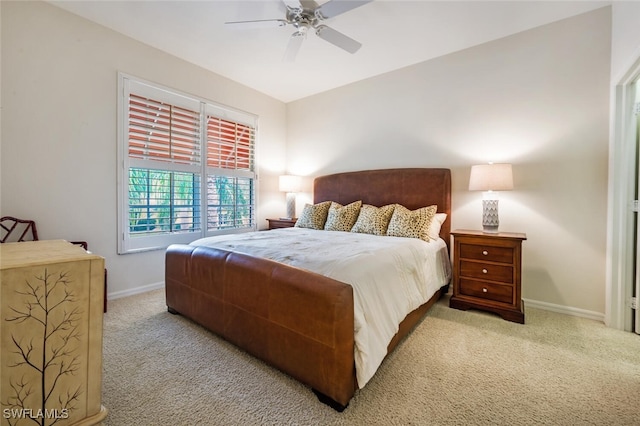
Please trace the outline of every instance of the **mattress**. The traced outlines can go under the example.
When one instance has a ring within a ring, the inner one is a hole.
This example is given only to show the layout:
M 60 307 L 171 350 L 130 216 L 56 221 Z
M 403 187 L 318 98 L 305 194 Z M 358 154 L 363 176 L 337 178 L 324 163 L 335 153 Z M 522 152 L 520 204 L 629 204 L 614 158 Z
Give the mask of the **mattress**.
M 442 239 L 426 242 L 419 239 L 373 235 L 347 232 L 316 230 L 301 228 L 284 228 L 266 231 L 208 237 L 194 241 L 190 245 L 205 246 L 243 253 L 275 261 L 314 272 L 351 285 L 354 290 L 354 326 L 356 377 L 360 389 L 368 382 L 380 365 L 387 353 L 387 346 L 398 330 L 398 326 L 407 314 L 429 300 L 438 289 L 449 282 L 451 277 L 450 260 L 446 244 Z

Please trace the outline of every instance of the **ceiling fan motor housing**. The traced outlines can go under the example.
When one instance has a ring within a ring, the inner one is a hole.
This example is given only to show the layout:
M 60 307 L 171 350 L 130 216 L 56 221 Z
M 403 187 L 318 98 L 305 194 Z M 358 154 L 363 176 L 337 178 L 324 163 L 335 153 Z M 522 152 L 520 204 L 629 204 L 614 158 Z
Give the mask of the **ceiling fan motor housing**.
M 300 29 L 304 28 L 305 33 L 309 27 L 315 28 L 318 24 L 318 20 L 323 18 L 321 14 L 313 10 L 310 10 L 298 8 L 289 8 L 288 6 L 286 17 L 287 21 L 300 30 Z

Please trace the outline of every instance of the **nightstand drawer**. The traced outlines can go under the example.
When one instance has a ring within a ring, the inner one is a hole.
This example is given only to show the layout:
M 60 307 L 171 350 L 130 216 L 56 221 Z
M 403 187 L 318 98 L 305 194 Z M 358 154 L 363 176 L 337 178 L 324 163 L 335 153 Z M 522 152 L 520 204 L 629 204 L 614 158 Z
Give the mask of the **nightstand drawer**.
M 514 262 L 514 249 L 511 247 L 503 247 L 484 245 L 460 243 L 460 258 L 471 259 L 504 263 L 511 264 Z
M 269 225 L 268 228 L 269 230 L 274 229 L 283 228 L 294 227 L 297 220 L 297 218 L 290 219 L 286 219 L 280 218 L 282 219 L 267 219 Z
M 460 288 L 460 294 L 509 304 L 513 304 L 513 286 L 507 285 L 494 284 L 485 282 L 472 280 L 461 278 L 459 282 Z
M 514 270 L 513 266 L 499 265 L 472 261 L 460 260 L 460 267 L 459 271 L 461 277 L 474 278 L 485 280 L 503 282 L 501 283 L 513 284 L 513 280 Z

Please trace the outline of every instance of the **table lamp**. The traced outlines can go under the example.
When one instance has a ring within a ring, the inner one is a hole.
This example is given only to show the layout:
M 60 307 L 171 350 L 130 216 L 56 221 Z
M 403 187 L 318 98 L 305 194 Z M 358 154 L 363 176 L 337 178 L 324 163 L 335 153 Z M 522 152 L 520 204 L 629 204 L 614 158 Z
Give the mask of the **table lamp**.
M 491 163 L 483 165 L 472 165 L 469 183 L 469 191 L 484 191 L 483 196 L 483 216 L 482 221 L 484 233 L 498 233 L 499 222 L 498 207 L 498 195 L 497 191 L 509 190 L 513 189 L 512 165 L 503 163 Z
M 288 175 L 283 175 L 279 177 L 279 190 L 282 192 L 286 192 L 287 214 L 286 219 L 295 219 L 296 201 L 296 193 L 300 191 L 301 181 L 300 176 Z

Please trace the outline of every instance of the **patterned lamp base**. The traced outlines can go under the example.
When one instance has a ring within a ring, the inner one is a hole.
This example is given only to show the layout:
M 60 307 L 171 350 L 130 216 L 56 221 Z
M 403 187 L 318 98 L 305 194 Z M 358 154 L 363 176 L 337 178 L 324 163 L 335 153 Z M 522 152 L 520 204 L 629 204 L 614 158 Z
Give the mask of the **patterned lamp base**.
M 292 192 L 288 192 L 286 195 L 287 213 L 287 219 L 291 219 L 297 217 L 295 216 L 296 204 L 296 194 Z
M 499 222 L 498 209 L 498 200 L 483 200 L 483 232 L 488 233 L 498 233 Z

